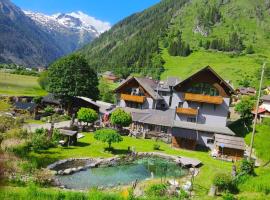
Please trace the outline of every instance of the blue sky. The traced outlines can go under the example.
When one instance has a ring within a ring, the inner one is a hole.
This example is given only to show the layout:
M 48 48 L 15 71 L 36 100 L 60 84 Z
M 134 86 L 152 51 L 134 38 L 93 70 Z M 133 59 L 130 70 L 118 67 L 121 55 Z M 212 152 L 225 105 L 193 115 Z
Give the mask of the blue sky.
M 81 11 L 89 15 L 101 20 L 109 22 L 113 24 L 126 17 L 136 12 L 141 11 L 161 1 L 159 0 L 10 0 L 22 9 L 40 12 L 47 14 L 52 14 L 61 12 L 66 13 L 76 11 Z

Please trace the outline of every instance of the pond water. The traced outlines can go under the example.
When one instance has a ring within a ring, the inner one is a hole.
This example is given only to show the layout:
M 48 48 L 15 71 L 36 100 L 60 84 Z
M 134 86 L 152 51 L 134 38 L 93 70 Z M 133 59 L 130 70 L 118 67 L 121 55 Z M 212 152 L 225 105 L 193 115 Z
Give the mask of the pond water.
M 179 177 L 183 176 L 187 174 L 187 169 L 183 169 L 178 165 L 174 162 L 159 158 L 143 158 L 128 164 L 121 164 L 117 166 L 110 167 L 106 167 L 92 168 L 85 171 L 78 172 L 74 174 L 65 176 L 57 176 L 60 183 L 68 188 L 73 189 L 88 189 L 92 187 L 111 187 L 119 185 L 126 185 L 130 184 L 136 180 L 140 181 L 145 180 L 151 178 Z

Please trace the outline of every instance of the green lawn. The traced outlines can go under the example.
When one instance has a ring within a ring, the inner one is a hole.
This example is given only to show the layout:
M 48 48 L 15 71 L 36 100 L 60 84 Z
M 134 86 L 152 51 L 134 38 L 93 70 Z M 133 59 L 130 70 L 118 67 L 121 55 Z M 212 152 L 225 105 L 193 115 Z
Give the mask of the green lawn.
M 18 75 L 0 72 L 0 94 L 5 95 L 25 96 L 41 96 L 46 95 L 46 91 L 40 88 L 40 87 L 37 81 L 37 77 L 31 76 Z
M 127 152 L 128 146 L 135 146 L 136 151 L 143 152 L 150 152 L 154 151 L 153 146 L 156 142 L 152 140 L 138 139 L 133 138 L 129 137 L 124 137 L 123 142 L 117 144 L 113 144 L 114 150 L 113 154 L 104 151 L 104 147 L 106 147 L 106 145 L 98 141 L 93 138 L 93 134 L 86 134 L 86 136 L 80 140 L 78 146 L 53 148 L 48 150 L 37 153 L 32 153 L 31 156 L 33 159 L 45 166 L 50 163 L 56 161 L 60 159 L 82 157 L 110 157 L 117 154 L 118 155 L 124 154 Z M 185 156 L 200 159 L 203 164 L 199 176 L 195 178 L 196 188 L 198 196 L 203 196 L 207 194 L 212 181 L 213 175 L 217 172 L 221 171 L 230 172 L 231 167 L 231 163 L 219 161 L 211 158 L 207 152 L 189 151 L 187 150 L 173 149 L 170 145 L 160 142 L 161 150 L 160 152 L 174 155 Z

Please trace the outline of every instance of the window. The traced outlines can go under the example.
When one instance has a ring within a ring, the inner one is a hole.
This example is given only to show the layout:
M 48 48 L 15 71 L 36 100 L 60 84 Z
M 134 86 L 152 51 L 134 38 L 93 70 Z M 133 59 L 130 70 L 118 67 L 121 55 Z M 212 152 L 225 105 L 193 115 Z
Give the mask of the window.
M 166 133 L 168 132 L 168 128 L 164 126 L 161 126 L 161 132 Z
M 213 96 L 219 96 L 219 93 L 217 89 L 211 85 L 207 83 L 196 83 L 192 85 L 187 91 L 188 92 L 196 94 L 201 94 Z
M 155 131 L 155 126 L 151 124 L 148 124 L 148 127 L 149 131 Z
M 188 117 L 187 120 L 188 122 L 192 122 L 195 123 L 196 122 L 196 118 L 190 117 Z
M 207 144 L 214 144 L 214 139 L 207 139 Z
M 179 102 L 178 105 L 179 108 L 182 108 L 183 106 L 183 102 Z

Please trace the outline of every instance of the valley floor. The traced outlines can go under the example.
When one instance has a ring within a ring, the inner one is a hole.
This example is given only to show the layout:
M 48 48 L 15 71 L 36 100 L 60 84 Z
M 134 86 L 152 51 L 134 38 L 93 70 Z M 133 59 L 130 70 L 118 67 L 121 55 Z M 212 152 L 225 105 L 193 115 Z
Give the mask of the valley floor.
M 45 95 L 48 93 L 47 92 L 40 88 L 40 87 L 37 81 L 38 78 L 33 76 L 29 76 L 12 74 L 1 72 L 0 73 L 0 95 L 4 95 L 23 96 L 40 96 Z

